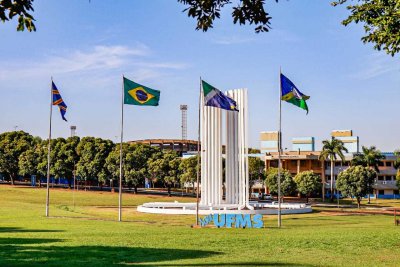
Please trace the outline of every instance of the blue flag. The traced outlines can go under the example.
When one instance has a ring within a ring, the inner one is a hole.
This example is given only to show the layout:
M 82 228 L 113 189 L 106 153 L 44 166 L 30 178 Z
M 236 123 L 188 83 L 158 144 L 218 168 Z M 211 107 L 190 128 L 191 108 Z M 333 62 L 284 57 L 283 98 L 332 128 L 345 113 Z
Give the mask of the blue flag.
M 281 73 L 280 77 L 281 87 L 282 92 L 281 93 L 281 100 L 283 100 L 299 107 L 307 111 L 307 115 L 308 113 L 308 107 L 306 102 L 310 97 L 306 95 L 305 95 L 301 92 L 299 90 L 294 84 L 294 83 Z
M 52 104 L 54 105 L 58 105 L 62 119 L 66 121 L 65 115 L 67 108 L 67 106 L 63 100 L 56 86 L 52 80 Z
M 234 100 L 222 93 L 222 92 L 211 85 L 204 81 L 202 81 L 202 84 L 204 96 L 204 102 L 206 106 L 210 106 L 219 108 L 231 111 L 238 111 L 237 104 Z

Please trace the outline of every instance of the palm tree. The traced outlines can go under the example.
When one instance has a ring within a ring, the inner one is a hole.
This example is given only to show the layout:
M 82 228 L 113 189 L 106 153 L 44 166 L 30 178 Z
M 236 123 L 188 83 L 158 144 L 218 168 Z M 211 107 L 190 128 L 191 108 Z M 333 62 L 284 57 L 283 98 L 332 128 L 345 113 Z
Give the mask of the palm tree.
M 396 150 L 395 152 L 394 150 L 394 155 L 397 156 L 395 163 L 394 161 L 394 166 L 396 169 L 400 169 L 400 150 Z
M 366 167 L 375 169 L 376 172 L 379 173 L 379 163 L 386 157 L 378 150 L 377 150 L 375 146 L 368 147 L 362 146 L 362 153 L 357 153 L 353 158 L 351 162 L 352 165 L 358 165 Z M 370 193 L 372 192 L 369 192 L 368 197 L 368 204 L 370 204 Z M 370 188 L 372 188 L 372 185 L 370 185 Z
M 394 150 L 394 154 L 396 157 L 396 159 L 394 163 L 394 167 L 397 169 L 396 182 L 397 187 L 400 188 L 400 150 L 396 150 L 395 152 Z
M 348 152 L 347 148 L 345 147 L 343 142 L 340 140 L 333 137 L 332 136 L 332 140 L 326 140 L 322 141 L 323 147 L 321 153 L 319 157 L 319 160 L 325 160 L 330 159 L 331 169 L 330 183 L 331 195 L 330 193 L 331 202 L 333 202 L 333 186 L 334 166 L 334 162 L 337 158 L 338 155 L 343 162 L 345 158 L 343 152 Z M 323 189 L 324 191 L 324 187 L 323 185 Z
M 380 173 L 379 172 L 379 163 L 386 157 L 378 150 L 377 150 L 375 146 L 372 146 L 368 148 L 364 146 L 362 146 L 362 153 L 358 153 L 353 157 L 352 162 L 351 160 L 352 165 L 360 165 L 366 167 L 374 168 L 376 172 Z

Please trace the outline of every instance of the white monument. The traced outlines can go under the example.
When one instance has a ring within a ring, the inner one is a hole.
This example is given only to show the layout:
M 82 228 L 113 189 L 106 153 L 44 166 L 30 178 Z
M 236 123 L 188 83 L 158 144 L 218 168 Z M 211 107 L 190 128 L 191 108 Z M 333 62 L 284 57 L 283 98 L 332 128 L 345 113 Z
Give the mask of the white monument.
M 199 207 L 199 214 L 205 215 L 208 214 L 277 214 L 277 203 L 259 203 L 255 201 L 249 202 L 249 181 L 248 158 L 248 104 L 247 89 L 236 89 L 226 92 L 226 95 L 235 100 L 239 111 L 229 111 L 214 107 L 204 106 L 204 98 L 202 94 L 201 102 L 201 145 L 201 199 Z M 137 210 L 141 212 L 153 213 L 176 214 L 196 214 L 196 203 L 183 203 L 175 202 L 171 203 L 161 202 L 152 202 L 138 206 Z M 286 203 L 282 205 L 282 214 L 289 213 L 298 213 L 311 212 L 311 208 L 303 204 L 288 204 Z M 225 149 L 225 180 L 223 174 L 223 155 L 222 151 L 223 145 L 223 138 L 226 142 Z
M 248 164 L 247 152 L 248 150 L 248 112 L 247 89 L 238 89 L 229 91 L 225 94 L 235 100 L 239 111 L 228 111 L 203 105 L 201 117 L 201 142 L 202 146 L 201 157 L 201 204 L 212 207 L 214 206 L 227 205 L 231 208 L 242 209 L 246 207 L 249 209 L 254 209 L 249 204 L 249 187 Z M 223 135 L 225 135 L 226 144 L 225 147 L 225 179 L 223 179 L 223 173 L 222 162 L 223 158 L 222 151 L 222 143 Z M 225 201 L 223 198 L 224 192 L 223 188 L 225 188 Z M 225 115 L 225 123 L 223 123 L 223 115 Z

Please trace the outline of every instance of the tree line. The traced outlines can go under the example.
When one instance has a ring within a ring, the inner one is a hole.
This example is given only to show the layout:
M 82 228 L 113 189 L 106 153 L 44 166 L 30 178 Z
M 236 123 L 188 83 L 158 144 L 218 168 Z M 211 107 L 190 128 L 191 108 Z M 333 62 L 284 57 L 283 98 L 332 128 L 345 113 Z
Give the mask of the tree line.
M 105 139 L 92 137 L 71 137 L 67 138 L 58 138 L 51 140 L 51 161 L 50 176 L 56 179 L 65 178 L 68 182 L 68 186 L 71 187 L 74 177 L 85 184 L 102 186 L 107 185 L 111 186 L 119 179 L 120 151 L 119 145 Z M 164 150 L 144 144 L 130 143 L 123 143 L 123 178 L 124 186 L 131 188 L 136 192 L 138 187 L 144 186 L 146 178 L 153 183 L 166 187 L 170 193 L 173 186 L 187 183 L 193 185 L 193 192 L 198 170 L 197 156 L 182 159 L 174 150 Z M 14 131 L 0 134 L 0 174 L 12 184 L 20 177 L 29 177 L 33 175 L 39 178 L 39 187 L 41 178 L 45 178 L 47 174 L 48 141 L 31 135 L 23 131 Z M 372 192 L 372 187 L 379 171 L 378 165 L 384 158 L 381 152 L 373 146 L 368 148 L 362 147 L 363 152 L 355 155 L 351 162 L 351 167 L 341 172 L 337 179 L 337 189 L 346 195 L 355 197 L 359 204 L 362 197 Z M 292 177 L 289 171 L 281 170 L 281 192 L 284 197 L 296 193 L 308 197 L 321 191 L 322 184 L 321 177 L 311 171 L 304 171 Z M 258 157 L 249 156 L 249 180 L 252 187 L 256 181 L 266 184 L 272 194 L 277 194 L 278 169 L 274 167 L 265 172 L 265 162 Z M 338 156 L 343 162 L 345 149 L 341 141 L 334 138 L 323 142 L 323 149 L 319 160 L 331 160 L 331 166 Z M 259 150 L 250 149 L 249 154 L 259 153 Z M 395 163 L 395 168 L 400 168 L 400 158 Z M 400 174 L 397 174 L 397 183 L 400 187 Z M 331 167 L 331 184 L 333 183 L 333 171 Z M 395 154 L 400 156 L 399 151 Z
M 70 137 L 68 138 L 58 138 L 51 140 L 51 151 L 50 156 L 51 160 L 50 175 L 56 179 L 65 178 L 68 182 L 68 186 L 72 186 L 74 174 L 79 181 L 100 186 L 111 185 L 119 179 L 120 151 L 120 146 L 107 139 L 91 137 Z M 161 184 L 170 190 L 174 184 L 193 183 L 196 178 L 197 156 L 181 160 L 177 152 L 170 150 L 162 150 L 158 148 L 143 144 L 123 143 L 123 170 L 124 184 L 137 192 L 137 188 L 144 185 L 146 178 L 155 183 Z M 13 184 L 20 177 L 28 177 L 34 175 L 40 179 L 47 176 L 48 141 L 21 131 L 0 133 L 0 172 L 4 178 Z

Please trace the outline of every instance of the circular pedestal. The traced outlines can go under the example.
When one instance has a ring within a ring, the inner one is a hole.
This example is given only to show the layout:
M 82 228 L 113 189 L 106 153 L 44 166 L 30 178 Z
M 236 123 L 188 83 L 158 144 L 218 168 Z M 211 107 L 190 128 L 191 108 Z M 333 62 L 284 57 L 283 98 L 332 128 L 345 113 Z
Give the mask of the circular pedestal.
M 248 206 L 233 204 L 207 205 L 199 204 L 199 214 L 203 215 L 216 214 L 278 214 L 278 202 L 267 203 L 252 201 L 251 200 Z M 160 214 L 196 214 L 196 203 L 165 202 L 152 202 L 146 203 L 137 207 L 138 212 Z M 308 213 L 312 212 L 311 206 L 301 203 L 281 203 L 281 214 L 293 214 Z

